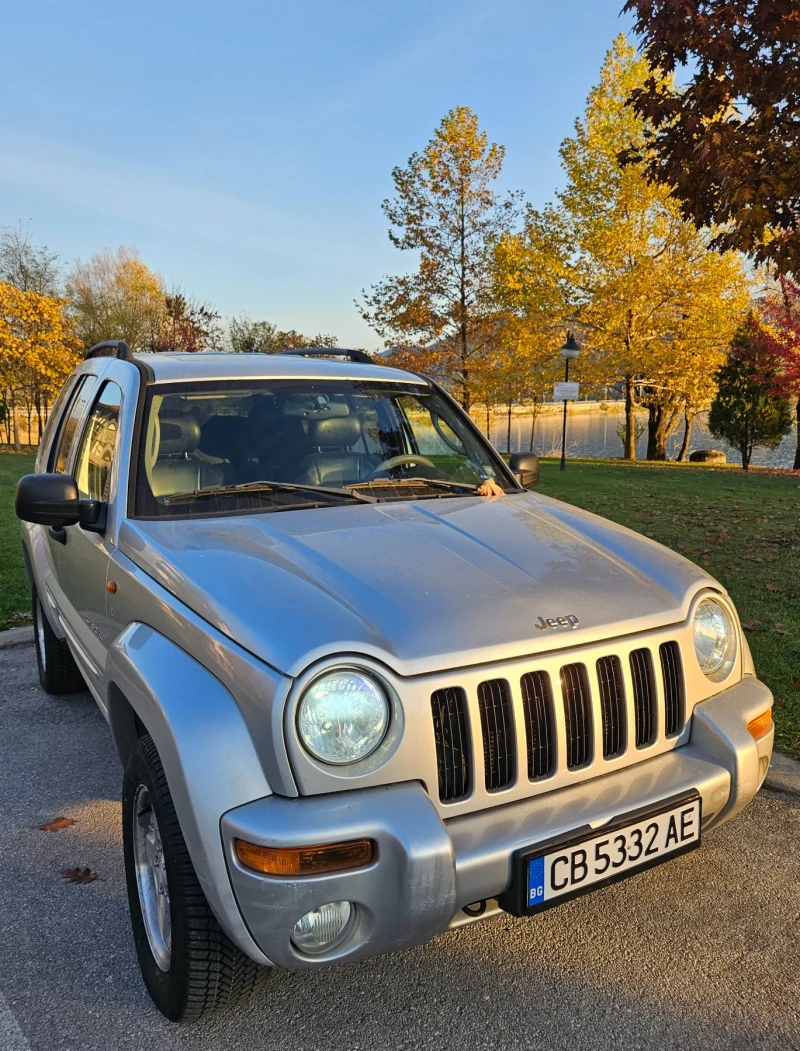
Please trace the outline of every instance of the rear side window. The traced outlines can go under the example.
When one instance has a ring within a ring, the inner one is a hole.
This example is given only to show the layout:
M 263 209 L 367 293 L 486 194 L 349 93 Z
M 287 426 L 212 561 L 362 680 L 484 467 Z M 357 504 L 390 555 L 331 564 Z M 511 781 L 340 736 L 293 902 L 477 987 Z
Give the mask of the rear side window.
M 94 405 L 83 433 L 74 471 L 79 492 L 82 497 L 97 500 L 107 500 L 108 491 L 118 428 L 122 389 L 115 383 L 110 381 L 105 383 Z
M 69 376 L 52 405 L 40 442 L 36 465 L 37 470 L 41 470 L 44 463 L 50 460 L 49 454 L 54 438 L 58 431 L 60 422 L 63 418 L 65 409 L 76 386 L 76 376 Z
M 56 442 L 54 453 L 51 457 L 51 470 L 62 474 L 66 469 L 70 452 L 79 433 L 79 426 L 86 413 L 87 408 L 97 381 L 96 376 L 85 376 L 80 380 L 67 412 Z

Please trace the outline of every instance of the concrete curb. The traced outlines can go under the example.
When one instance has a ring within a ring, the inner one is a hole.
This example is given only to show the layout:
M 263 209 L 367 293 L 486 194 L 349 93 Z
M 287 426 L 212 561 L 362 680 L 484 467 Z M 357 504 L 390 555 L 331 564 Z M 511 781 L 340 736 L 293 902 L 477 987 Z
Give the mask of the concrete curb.
M 13 628 L 0 632 L 0 650 L 2 650 L 19 645 L 30 643 L 34 641 L 34 631 L 32 626 L 25 626 L 21 627 Z
M 800 797 L 800 762 L 782 754 L 775 752 L 772 757 L 771 763 L 763 786 L 774 791 L 778 791 Z

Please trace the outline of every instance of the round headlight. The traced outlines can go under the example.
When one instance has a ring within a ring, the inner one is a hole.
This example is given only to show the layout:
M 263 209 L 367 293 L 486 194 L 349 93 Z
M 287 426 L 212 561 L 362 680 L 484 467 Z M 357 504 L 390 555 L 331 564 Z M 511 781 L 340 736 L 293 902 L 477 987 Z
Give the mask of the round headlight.
M 298 712 L 298 729 L 302 743 L 313 756 L 328 764 L 341 765 L 353 763 L 365 758 L 377 749 L 386 734 L 389 717 L 389 705 L 385 694 L 376 681 L 368 676 L 353 670 L 338 670 L 321 676 L 308 687 L 300 702 Z
M 695 650 L 700 667 L 707 677 L 714 681 L 722 681 L 730 674 L 736 655 L 736 631 L 730 616 L 723 606 L 713 598 L 705 598 L 699 603 L 695 612 L 693 629 Z

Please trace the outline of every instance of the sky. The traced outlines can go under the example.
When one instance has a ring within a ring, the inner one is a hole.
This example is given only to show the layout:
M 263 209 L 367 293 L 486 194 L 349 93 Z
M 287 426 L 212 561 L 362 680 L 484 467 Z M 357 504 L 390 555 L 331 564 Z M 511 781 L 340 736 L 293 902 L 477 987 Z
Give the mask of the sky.
M 391 246 L 380 202 L 392 193 L 391 170 L 425 147 L 445 113 L 458 104 L 472 107 L 491 140 L 507 147 L 499 189 L 521 189 L 532 204 L 542 205 L 562 182 L 557 148 L 580 114 L 612 38 L 632 23 L 619 14 L 624 0 L 403 0 L 318 2 L 138 0 L 134 3 L 42 0 L 5 6 L 0 91 L 0 226 L 27 221 L 33 240 L 57 252 L 65 264 L 119 244 L 136 245 L 144 262 L 182 290 L 214 304 L 224 316 L 243 313 L 307 333 L 332 332 L 343 346 L 379 348 L 382 341 L 360 318 L 352 300 L 385 274 L 407 271 L 414 260 Z

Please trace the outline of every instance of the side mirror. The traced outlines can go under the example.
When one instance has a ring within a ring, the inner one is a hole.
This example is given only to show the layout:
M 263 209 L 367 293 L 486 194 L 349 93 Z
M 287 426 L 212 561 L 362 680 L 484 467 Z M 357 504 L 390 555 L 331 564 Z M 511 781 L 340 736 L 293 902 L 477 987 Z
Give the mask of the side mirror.
M 15 508 L 17 517 L 24 521 L 54 527 L 62 527 L 78 523 L 81 516 L 81 501 L 75 479 L 69 475 L 58 473 L 28 474 L 19 480 L 16 491 Z
M 532 453 L 512 453 L 509 461 L 511 470 L 520 485 L 524 488 L 529 489 L 534 487 L 538 484 L 540 477 L 540 467 L 538 456 Z

